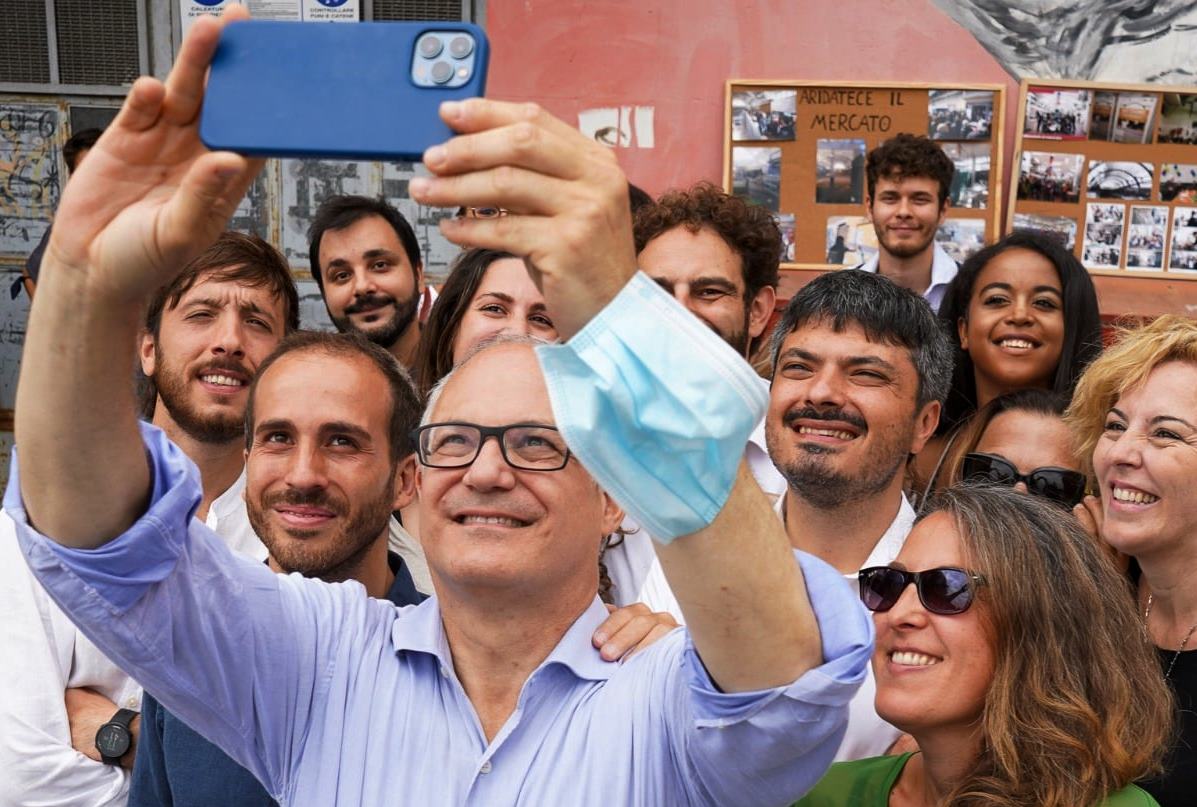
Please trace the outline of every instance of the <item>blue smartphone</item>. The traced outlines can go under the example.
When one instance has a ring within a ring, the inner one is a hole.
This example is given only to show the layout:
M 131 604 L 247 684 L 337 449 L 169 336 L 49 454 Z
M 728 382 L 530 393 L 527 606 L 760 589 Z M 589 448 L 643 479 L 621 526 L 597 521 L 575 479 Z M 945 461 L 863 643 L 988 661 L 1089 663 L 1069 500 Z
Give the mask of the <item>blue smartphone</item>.
M 489 49 L 484 32 L 474 24 L 453 22 L 398 22 L 320 23 L 240 21 L 226 25 L 212 61 L 201 113 L 200 138 L 209 148 L 259 156 L 402 160 L 419 160 L 424 150 L 454 134 L 437 115 L 440 102 L 484 95 Z

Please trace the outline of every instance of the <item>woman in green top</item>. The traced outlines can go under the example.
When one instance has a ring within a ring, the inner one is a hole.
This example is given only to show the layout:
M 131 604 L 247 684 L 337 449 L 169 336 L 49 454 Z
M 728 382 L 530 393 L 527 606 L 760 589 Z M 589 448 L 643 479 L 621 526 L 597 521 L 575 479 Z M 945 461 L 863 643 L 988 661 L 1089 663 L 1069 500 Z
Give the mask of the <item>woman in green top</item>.
M 1005 488 L 968 486 L 948 489 L 918 522 L 893 564 L 860 571 L 861 598 L 874 614 L 877 636 L 874 660 L 877 714 L 914 737 L 920 752 L 836 764 L 799 807 L 929 805 L 1024 805 L 1036 807 L 1156 805 L 1149 795 L 1129 783 L 1156 769 L 1174 721 L 1171 700 L 1133 605 L 1128 584 L 1109 559 L 1066 510 L 1042 499 Z

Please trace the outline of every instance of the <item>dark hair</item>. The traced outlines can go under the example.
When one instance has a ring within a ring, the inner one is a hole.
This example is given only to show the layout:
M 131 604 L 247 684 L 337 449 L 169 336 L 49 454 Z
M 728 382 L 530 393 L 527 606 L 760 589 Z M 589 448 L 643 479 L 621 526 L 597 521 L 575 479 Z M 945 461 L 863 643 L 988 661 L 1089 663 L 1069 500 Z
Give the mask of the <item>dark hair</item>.
M 750 304 L 760 290 L 767 286 L 776 288 L 779 282 L 779 266 L 783 248 L 781 232 L 772 215 L 764 208 L 728 194 L 710 183 L 701 182 L 686 190 L 668 191 L 654 204 L 640 209 L 633 218 L 636 252 L 641 253 L 650 241 L 668 231 L 684 225 L 693 234 L 706 227 L 717 233 L 741 259 L 746 306 Z
M 322 237 L 326 231 L 343 229 L 368 216 L 378 216 L 387 221 L 398 237 L 406 254 L 417 281 L 422 265 L 419 243 L 411 226 L 399 210 L 381 198 L 376 199 L 363 196 L 339 195 L 328 198 L 321 204 L 312 220 L 308 231 L 311 274 L 322 294 L 324 281 L 319 261 L 319 254 Z
M 950 345 L 927 302 L 920 296 L 877 274 L 855 270 L 826 272 L 809 283 L 791 298 L 771 336 L 771 360 L 775 370 L 778 357 L 787 336 L 808 323 L 829 323 L 835 332 L 842 332 L 852 324 L 861 327 L 870 341 L 899 345 L 907 349 L 918 376 L 917 406 L 921 407 L 932 401 L 942 401 L 946 394 L 951 371 Z
M 87 128 L 73 134 L 66 142 L 63 147 L 63 155 L 69 173 L 73 173 L 76 169 L 81 152 L 93 148 L 104 131 L 98 128 Z
M 333 357 L 361 357 L 371 363 L 384 377 L 390 390 L 391 406 L 388 433 L 391 463 L 395 465 L 414 451 L 413 433 L 422 414 L 422 404 L 407 373 L 390 352 L 356 332 L 336 333 L 313 331 L 298 331 L 285 338 L 261 364 L 250 386 L 245 415 L 246 450 L 252 448 L 255 400 L 257 388 L 271 366 L 288 354 L 299 352 L 323 353 Z
M 482 248 L 474 248 L 462 252 L 454 262 L 437 298 L 431 308 L 422 330 L 413 369 L 416 386 L 421 396 L 427 396 L 433 386 L 453 368 L 453 346 L 463 317 L 491 264 L 498 260 L 516 257 L 510 253 Z
M 954 163 L 941 148 L 927 137 L 905 133 L 900 133 L 878 145 L 868 153 L 866 161 L 866 175 L 868 195 L 871 202 L 875 197 L 877 180 L 884 179 L 899 181 L 909 178 L 928 178 L 936 181 L 939 185 L 938 198 L 941 209 L 947 199 L 955 172 Z
M 637 186 L 629 182 L 628 184 L 630 208 L 633 216 L 641 209 L 645 207 L 650 206 L 654 203 L 651 195 Z
M 201 280 L 238 283 L 251 288 L 266 288 L 282 301 L 284 336 L 299 328 L 299 304 L 296 284 L 284 257 L 266 241 L 255 235 L 226 231 L 209 247 L 189 262 L 175 278 L 157 290 L 146 310 L 142 328 L 158 342 L 163 311 L 176 307 L 183 296 Z M 153 379 L 144 376 L 138 371 L 137 387 L 141 414 L 147 419 L 152 418 L 156 405 L 157 389 Z
M 1060 279 L 1062 294 L 1062 311 L 1065 330 L 1061 354 L 1051 389 L 1070 398 L 1078 379 L 1089 362 L 1100 353 L 1102 345 L 1100 317 L 1096 293 L 1091 277 L 1072 253 L 1051 236 L 1035 232 L 1017 231 L 970 256 L 964 263 L 946 290 L 939 314 L 942 325 L 954 346 L 955 364 L 952 382 L 938 430 L 942 433 L 953 428 L 977 409 L 977 396 L 973 361 L 968 353 L 960 347 L 957 322 L 967 319 L 969 304 L 978 275 L 992 259 L 1010 249 L 1026 249 L 1037 253 L 1052 263 Z
M 1062 394 L 1035 388 L 1027 388 L 1000 395 L 992 400 L 973 415 L 959 440 L 951 447 L 952 454 L 947 463 L 950 485 L 961 481 L 961 469 L 964 456 L 975 451 L 990 423 L 999 415 L 1009 412 L 1021 412 L 1055 418 L 1064 423 L 1064 414 L 1070 400 Z

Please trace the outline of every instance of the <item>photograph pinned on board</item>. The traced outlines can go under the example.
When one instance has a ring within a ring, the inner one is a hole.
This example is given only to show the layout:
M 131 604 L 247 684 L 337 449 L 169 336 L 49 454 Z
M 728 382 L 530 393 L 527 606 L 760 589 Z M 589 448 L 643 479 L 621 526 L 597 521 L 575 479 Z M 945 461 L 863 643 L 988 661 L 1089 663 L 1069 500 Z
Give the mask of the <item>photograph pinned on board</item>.
M 1087 182 L 1087 198 L 1139 200 L 1145 201 L 1151 199 L 1153 183 L 1154 164 L 1150 163 L 1115 161 L 1090 161 Z
M 1075 219 L 1068 217 L 1021 213 L 1015 213 L 1013 219 L 1013 230 L 1038 233 L 1054 239 L 1063 245 L 1066 249 L 1071 250 L 1075 247 L 1077 231 L 1077 223 Z
M 955 170 L 949 192 L 952 208 L 984 209 L 988 206 L 990 157 L 990 145 L 986 143 L 941 143 L 941 147 L 953 162 Z
M 985 220 L 972 218 L 946 218 L 936 232 L 935 240 L 953 260 L 961 263 L 985 246 Z
M 783 141 L 795 139 L 795 130 L 797 90 L 793 89 L 778 90 L 736 91 L 732 97 L 732 139 L 739 141 Z
M 794 214 L 778 214 L 774 216 L 782 236 L 783 245 L 782 262 L 793 262 L 795 259 L 795 226 L 796 222 Z
M 1088 135 L 1091 95 L 1088 89 L 1062 89 L 1042 87 L 1030 87 L 1027 92 L 1026 115 L 1023 133 L 1026 138 L 1062 140 L 1084 140 Z
M 866 216 L 833 216 L 827 218 L 826 233 L 826 244 L 827 248 L 826 263 L 834 265 L 857 266 L 870 260 L 878 254 L 878 243 L 875 229 Z
M 1122 262 L 1122 245 L 1126 211 L 1124 205 L 1103 203 L 1095 204 L 1087 204 L 1085 234 L 1082 253 L 1082 263 L 1088 268 L 1111 269 L 1120 267 Z
M 1151 144 L 1154 133 L 1159 100 L 1159 96 L 1155 94 L 1123 92 L 1118 94 L 1117 106 L 1109 139 L 1113 142 L 1129 144 Z
M 1074 203 L 1079 201 L 1081 172 L 1084 164 L 1084 155 L 1026 151 L 1022 155 L 1018 185 L 1017 198 L 1021 200 Z
M 1161 166 L 1160 201 L 1170 202 L 1174 201 L 1186 204 L 1197 204 L 1197 165 L 1187 164 L 1166 163 Z
M 863 201 L 865 153 L 865 141 L 861 139 L 818 139 L 817 144 L 815 202 L 821 204 L 857 204 Z
M 743 147 L 732 147 L 732 186 L 733 194 L 753 203 L 760 205 L 774 213 L 778 212 L 780 193 L 780 174 L 781 148 Z
M 1173 212 L 1173 222 L 1168 267 L 1169 271 L 1181 271 L 1190 272 L 1197 271 L 1197 207 L 1174 207 Z
M 1106 141 L 1110 140 L 1111 127 L 1117 105 L 1118 93 L 1107 91 L 1096 91 L 1092 103 L 1090 139 L 1097 141 Z
M 991 135 L 994 101 L 994 93 L 990 91 L 962 89 L 930 90 L 928 106 L 929 117 L 928 128 L 928 137 L 935 140 L 989 140 Z
M 1163 106 L 1157 142 L 1163 144 L 1178 144 L 1197 145 L 1197 95 L 1192 94 L 1186 95 L 1174 93 L 1165 93 L 1163 97 Z
M 1163 269 L 1169 207 L 1153 205 L 1132 205 L 1130 211 L 1130 220 L 1127 237 L 1127 268 L 1140 271 L 1159 271 Z

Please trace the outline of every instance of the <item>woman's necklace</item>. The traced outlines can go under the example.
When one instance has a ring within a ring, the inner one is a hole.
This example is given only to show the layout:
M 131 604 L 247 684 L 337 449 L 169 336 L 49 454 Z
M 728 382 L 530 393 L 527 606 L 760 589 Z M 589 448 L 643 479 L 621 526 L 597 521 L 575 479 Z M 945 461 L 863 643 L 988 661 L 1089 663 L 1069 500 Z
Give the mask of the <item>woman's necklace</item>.
M 1165 680 L 1168 680 L 1175 665 L 1181 654 L 1192 636 L 1197 629 L 1197 623 L 1194 623 L 1189 629 L 1180 644 L 1179 648 L 1175 653 L 1169 665 L 1165 674 Z M 1153 594 L 1149 594 L 1143 618 L 1145 629 L 1147 625 L 1147 621 L 1153 606 Z

